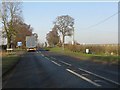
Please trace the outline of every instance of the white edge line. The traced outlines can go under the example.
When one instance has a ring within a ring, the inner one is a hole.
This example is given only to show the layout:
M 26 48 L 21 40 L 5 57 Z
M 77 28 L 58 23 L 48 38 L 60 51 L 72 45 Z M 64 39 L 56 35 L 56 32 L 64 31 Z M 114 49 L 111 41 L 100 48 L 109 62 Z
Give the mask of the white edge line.
M 24 1 L 20 0 L 13 0 L 9 1 L 11 0 L 7 0 L 2 2 L 44 2 L 42 3 L 46 2 L 44 3 L 49 2 L 55 3 L 60 2 L 66 3 L 65 2 L 71 3 L 76 2 L 114 2 L 118 3 L 120 1 L 114 0 L 116 1 L 110 1 L 112 0 L 109 1 L 105 0 L 107 1 L 101 0 L 103 1 L 93 1 L 95 0 L 91 1 L 88 0 L 84 1 L 80 1 L 76 0 L 74 1 L 68 0 L 70 1 L 66 0 L 67 1 L 63 0 L 65 1 L 61 0 L 62 1 L 58 0 L 60 1 L 50 0 L 46 1 L 48 0 L 43 1 L 45 0 L 37 1 L 39 0 L 32 0 L 34 1 L 30 0 L 22 0 Z
M 81 68 L 77 68 L 80 70 L 86 72 L 90 74 L 98 77 L 111 82 L 116 84 L 120 85 L 119 83 L 114 81 L 101 76 L 94 73 L 88 71 Z
M 98 87 L 102 86 L 98 84 L 85 77 L 69 69 L 66 69 L 67 71 L 83 79 L 84 80 L 85 80 L 90 83 Z
M 59 66 L 61 66 L 61 65 L 54 61 L 50 61 Z
M 60 61 L 60 62 L 65 64 L 69 66 L 73 66 L 72 65 L 63 61 Z

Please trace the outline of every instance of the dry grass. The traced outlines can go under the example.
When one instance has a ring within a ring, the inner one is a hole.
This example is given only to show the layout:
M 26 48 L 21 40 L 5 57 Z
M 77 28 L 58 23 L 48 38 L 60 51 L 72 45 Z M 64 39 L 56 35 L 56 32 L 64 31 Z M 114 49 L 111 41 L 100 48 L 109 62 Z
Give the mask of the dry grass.
M 0 57 L 7 56 L 7 52 L 4 51 L 0 51 Z
M 0 51 L 0 58 L 2 55 L 2 51 Z

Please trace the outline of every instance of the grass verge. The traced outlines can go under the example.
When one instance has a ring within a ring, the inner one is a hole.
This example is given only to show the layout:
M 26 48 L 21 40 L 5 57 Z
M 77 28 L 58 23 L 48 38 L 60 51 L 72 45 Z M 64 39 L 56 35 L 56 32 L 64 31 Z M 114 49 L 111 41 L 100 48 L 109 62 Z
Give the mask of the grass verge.
M 2 61 L 2 74 L 3 74 L 10 70 L 14 65 L 15 67 L 15 64 L 20 60 L 20 56 L 25 52 L 18 51 L 17 52 L 7 53 L 8 52 L 3 52 Z
M 79 52 L 73 52 L 65 48 L 63 52 L 62 48 L 58 47 L 54 47 L 56 48 L 49 48 L 50 51 L 53 52 L 59 53 L 70 56 L 78 58 L 81 60 L 90 60 L 96 62 L 107 64 L 117 64 L 118 65 L 120 61 L 120 56 L 111 56 L 113 55 L 109 56 L 101 55 L 91 54 L 87 54 Z

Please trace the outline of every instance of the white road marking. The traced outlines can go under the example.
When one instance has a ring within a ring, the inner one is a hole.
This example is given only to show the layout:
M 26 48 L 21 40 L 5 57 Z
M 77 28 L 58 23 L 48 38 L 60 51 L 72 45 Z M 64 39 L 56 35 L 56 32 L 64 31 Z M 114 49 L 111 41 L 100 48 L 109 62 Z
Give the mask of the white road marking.
M 84 80 L 85 80 L 90 83 L 98 87 L 102 86 L 98 84 L 87 78 L 73 71 L 69 69 L 66 69 L 67 71 L 83 79 Z
M 102 82 L 102 80 L 93 80 L 96 82 Z
M 72 65 L 63 61 L 60 61 L 60 62 L 69 66 L 73 66 Z M 56 60 L 56 58 L 52 57 L 50 58 Z
M 63 61 L 60 61 L 60 62 L 69 66 L 73 66 L 72 65 Z
M 41 55 L 44 57 L 44 55 L 42 53 Z
M 100 83 L 100 82 L 105 84 L 108 83 L 102 80 L 94 80 L 94 82 L 99 83 Z
M 82 74 L 83 76 L 87 76 L 89 74 Z
M 49 60 L 51 60 L 47 57 L 44 57 Z
M 50 61 L 59 66 L 61 66 L 61 65 L 54 61 Z
M 51 59 L 55 59 L 56 61 L 56 58 L 52 57 L 51 58 Z
M 101 76 L 94 73 L 88 71 L 81 68 L 77 68 L 80 70 L 88 73 L 95 76 L 105 80 L 111 82 L 115 84 L 120 85 L 120 83 L 114 81 Z

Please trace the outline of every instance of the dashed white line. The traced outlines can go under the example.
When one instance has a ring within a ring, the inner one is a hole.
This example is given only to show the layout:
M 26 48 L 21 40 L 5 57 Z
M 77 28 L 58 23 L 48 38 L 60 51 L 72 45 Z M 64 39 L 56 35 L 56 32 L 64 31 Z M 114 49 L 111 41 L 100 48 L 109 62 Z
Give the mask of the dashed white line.
M 102 80 L 94 80 L 94 82 L 98 83 L 102 83 L 106 84 L 108 83 Z
M 45 56 L 43 54 L 40 55 Z
M 63 61 L 58 61 L 66 65 L 71 66 L 72 66 L 72 65 Z M 50 58 L 56 60 L 56 58 L 52 57 Z
M 47 58 L 46 56 L 45 58 L 49 60 L 48 56 Z
M 52 57 L 50 58 L 56 60 L 56 58 Z
M 83 79 L 84 80 L 85 80 L 90 83 L 98 87 L 102 86 L 98 84 L 87 78 L 73 71 L 69 69 L 66 69 L 67 71 Z
M 63 61 L 59 61 L 62 63 L 69 66 L 73 66 L 72 65 Z
M 95 76 L 105 80 L 111 82 L 115 84 L 120 85 L 120 83 L 114 81 L 109 79 L 96 74 L 88 71 L 81 68 L 77 68 L 80 70 L 88 73 Z
M 61 66 L 61 65 L 54 61 L 50 61 L 59 66 Z
M 81 74 L 84 76 L 88 76 L 88 74 Z

